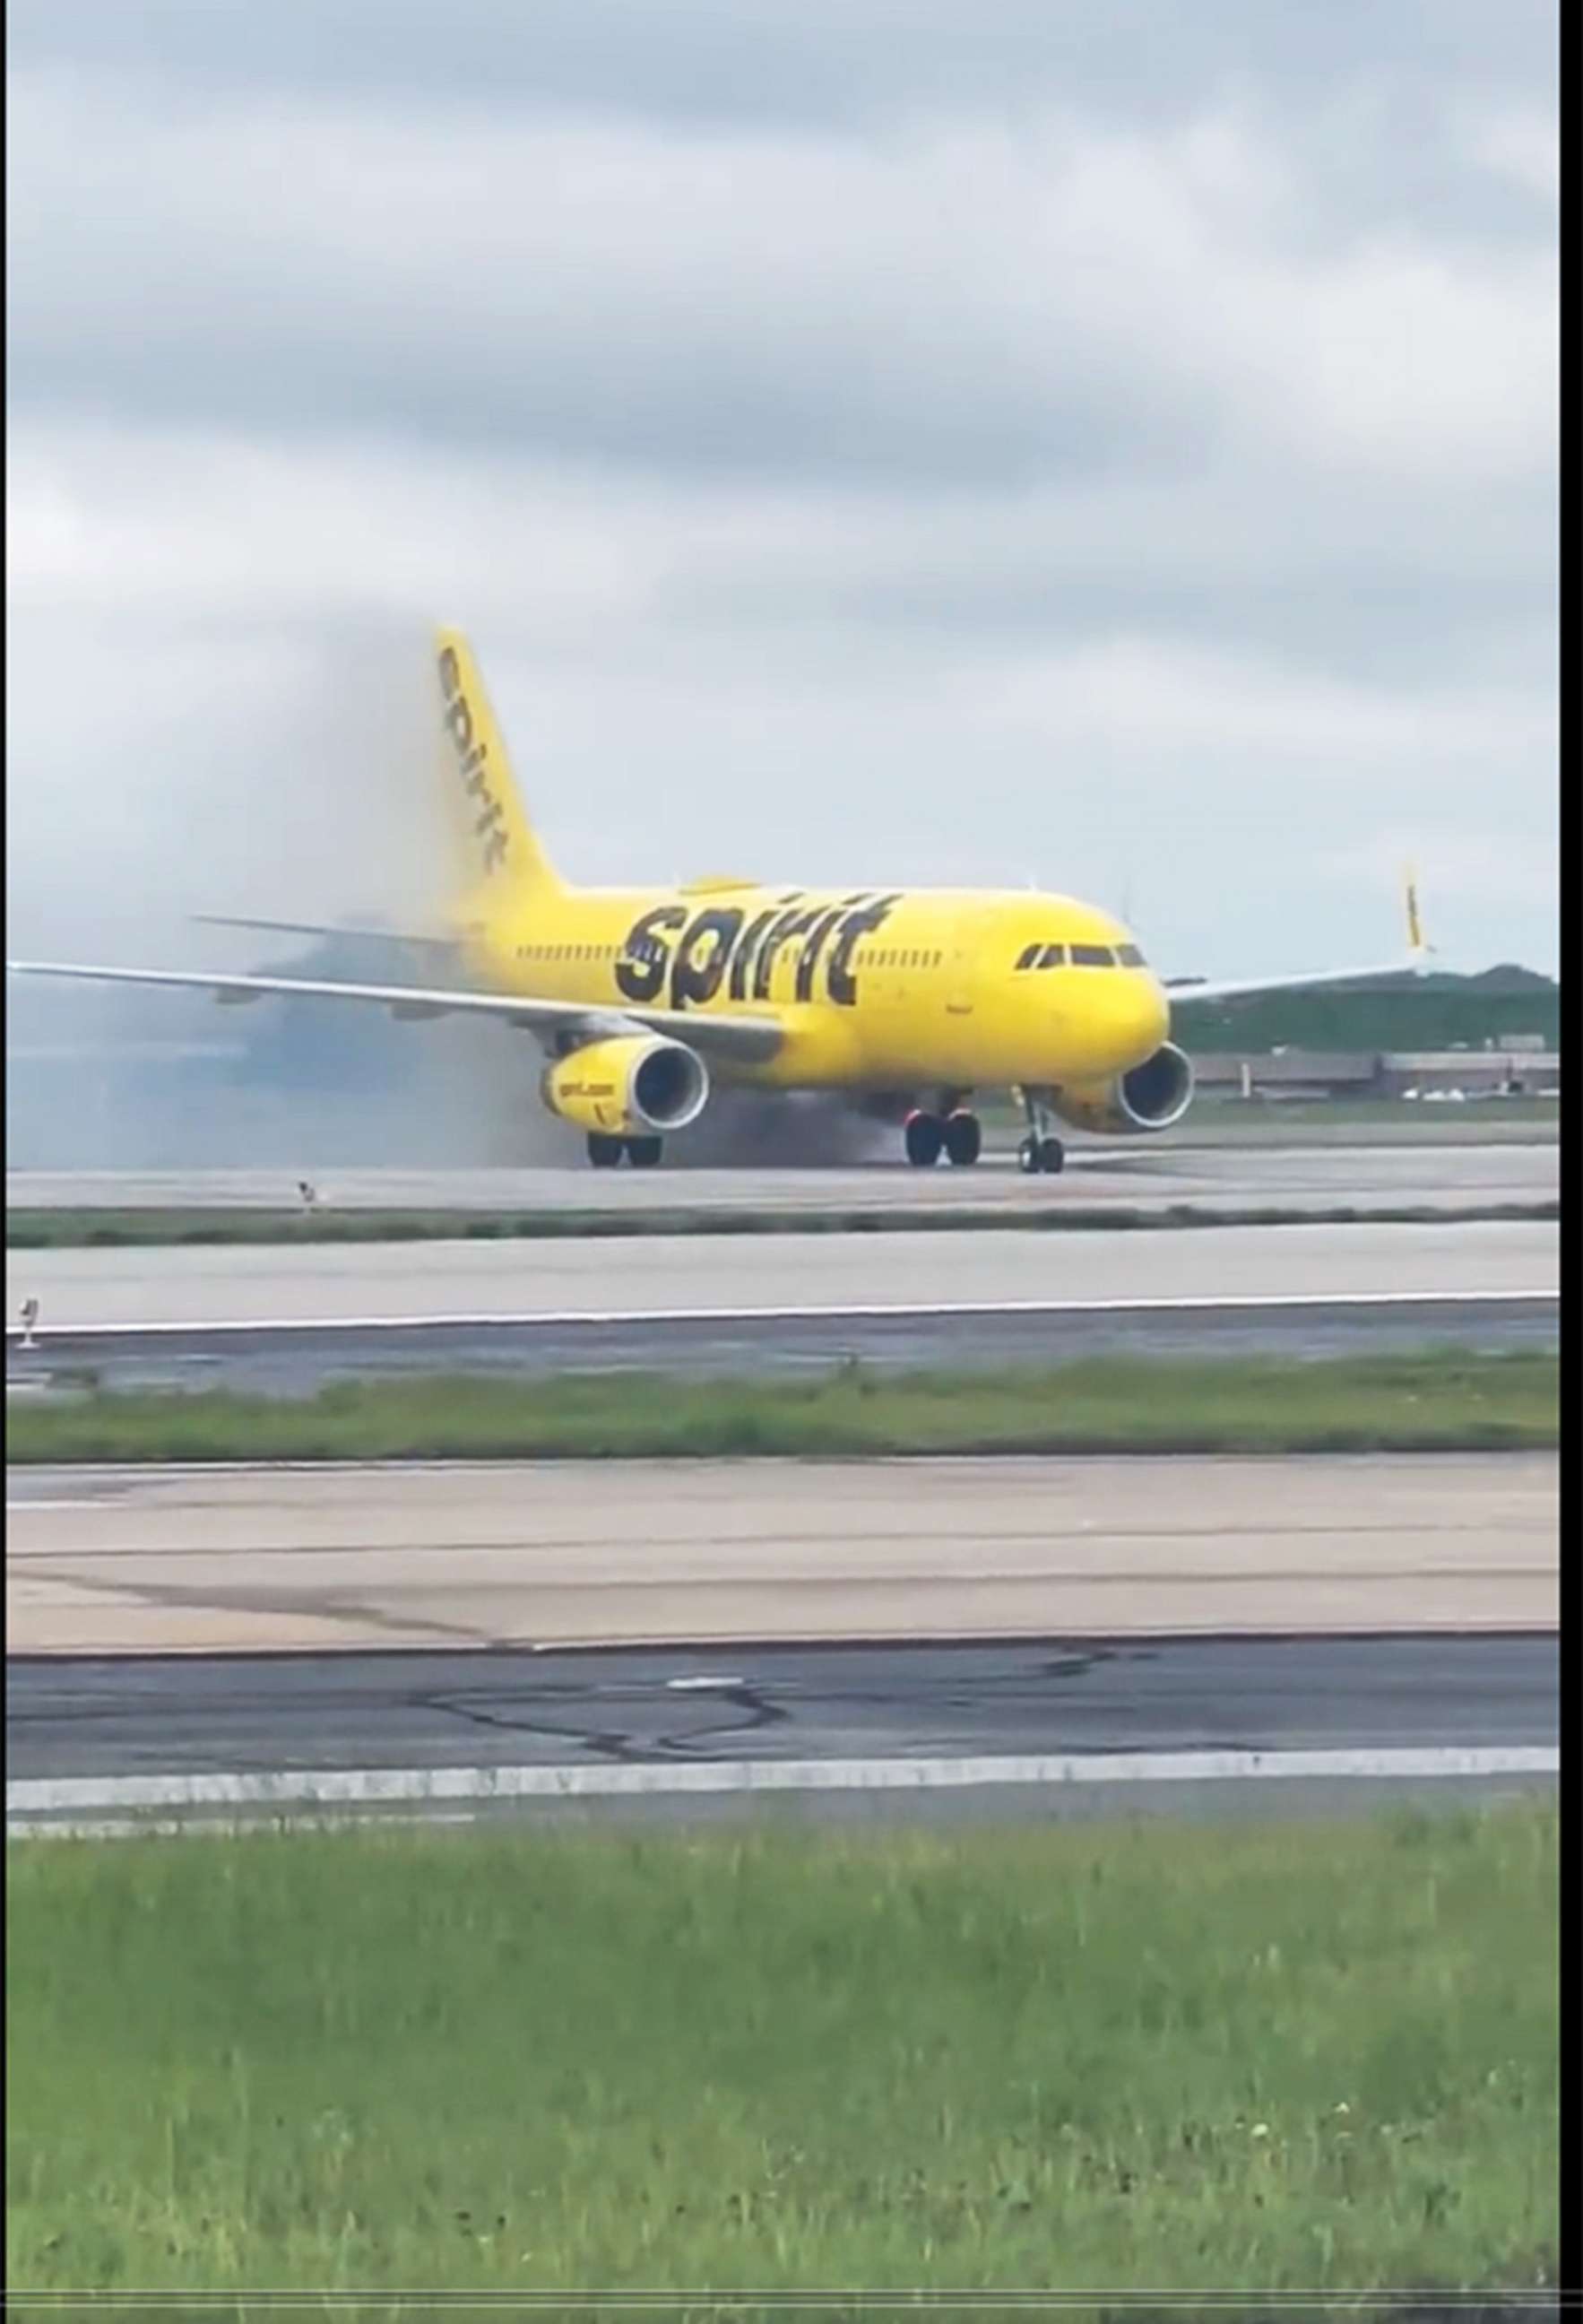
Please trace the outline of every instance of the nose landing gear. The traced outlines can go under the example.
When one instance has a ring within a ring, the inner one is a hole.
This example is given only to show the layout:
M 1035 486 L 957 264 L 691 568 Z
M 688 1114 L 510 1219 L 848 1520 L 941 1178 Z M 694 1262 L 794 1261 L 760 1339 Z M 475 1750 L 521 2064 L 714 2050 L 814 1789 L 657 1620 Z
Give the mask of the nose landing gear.
M 1058 1175 L 1064 1168 L 1065 1150 L 1063 1140 L 1054 1132 L 1048 1102 L 1043 1093 L 1026 1089 L 1019 1092 L 1029 1127 L 1017 1149 L 1018 1168 L 1025 1175 Z
M 1017 1150 L 1018 1167 L 1025 1175 L 1058 1174 L 1064 1168 L 1065 1151 L 1063 1141 L 1054 1134 L 1038 1137 L 1030 1134 L 1020 1141 Z

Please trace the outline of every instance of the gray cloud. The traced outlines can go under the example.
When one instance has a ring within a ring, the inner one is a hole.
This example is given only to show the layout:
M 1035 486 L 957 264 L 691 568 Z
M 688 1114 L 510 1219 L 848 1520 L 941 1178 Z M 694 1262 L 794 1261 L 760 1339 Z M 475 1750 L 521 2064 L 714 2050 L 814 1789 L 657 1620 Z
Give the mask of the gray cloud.
M 1133 119 L 1171 117 L 1233 86 L 1275 82 L 1311 102 L 1360 97 L 1407 105 L 1451 83 L 1487 94 L 1532 91 L 1550 105 L 1559 32 L 1554 0 L 1394 0 L 1385 9 L 1375 0 L 1265 0 L 1257 7 L 1172 0 L 1004 0 L 968 9 L 958 0 L 453 0 L 441 15 L 425 0 L 282 0 L 267 9 L 237 0 L 13 0 L 6 32 L 14 67 L 45 62 L 158 73 L 214 88 L 242 85 L 316 97 L 331 90 L 364 102 L 391 97 L 756 123 L 865 122 L 902 112 L 1004 110 L 1056 97 Z
M 1198 466 L 1228 438 L 1363 470 L 1519 472 L 1549 460 L 1556 337 L 1552 208 L 1525 188 L 1531 231 L 1515 247 L 1457 232 L 1437 218 L 1376 219 L 1338 241 L 1315 236 L 1329 196 L 1356 193 L 1348 152 L 1302 172 L 1267 103 L 1216 108 L 1147 134 L 1060 106 L 1020 119 L 938 118 L 860 135 L 704 131 L 482 105 L 380 111 L 335 99 L 14 69 L 10 102 L 12 392 L 262 430 L 377 427 L 418 440 L 530 445 L 572 457 L 800 475 L 958 478 L 1007 488 L 1054 475 Z M 1509 189 L 1531 122 L 1496 113 L 1460 124 L 1463 179 Z

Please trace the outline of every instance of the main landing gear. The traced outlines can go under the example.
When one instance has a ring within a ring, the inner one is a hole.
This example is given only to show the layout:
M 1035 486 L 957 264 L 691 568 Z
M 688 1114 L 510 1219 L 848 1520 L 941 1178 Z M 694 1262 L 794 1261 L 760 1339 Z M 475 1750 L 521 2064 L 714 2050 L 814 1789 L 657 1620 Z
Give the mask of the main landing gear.
M 658 1135 L 625 1138 L 606 1133 L 590 1132 L 585 1139 L 589 1163 L 595 1167 L 612 1167 L 618 1166 L 624 1155 L 633 1168 L 657 1166 L 661 1159 L 662 1139 Z
M 1039 1093 L 1025 1089 L 1019 1093 L 1028 1121 L 1028 1131 L 1017 1147 L 1018 1169 L 1025 1175 L 1058 1174 L 1064 1168 L 1065 1150 L 1062 1139 L 1052 1130 L 1049 1107 Z
M 963 1109 L 954 1109 L 942 1115 L 916 1111 L 907 1118 L 904 1133 L 907 1159 L 916 1167 L 933 1167 L 943 1153 L 953 1166 L 970 1167 L 978 1161 L 981 1148 L 981 1128 L 977 1116 Z

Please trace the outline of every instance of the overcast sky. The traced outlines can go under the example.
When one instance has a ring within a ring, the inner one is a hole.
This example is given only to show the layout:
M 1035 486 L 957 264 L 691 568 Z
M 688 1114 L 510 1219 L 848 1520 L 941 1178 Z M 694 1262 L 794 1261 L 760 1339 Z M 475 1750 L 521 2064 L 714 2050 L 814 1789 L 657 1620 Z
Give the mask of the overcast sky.
M 1556 965 L 1557 125 L 1554 6 L 1523 0 L 14 0 L 8 14 L 8 726 L 14 942 L 215 958 L 175 917 L 194 905 L 330 913 L 394 902 L 413 888 L 411 773 L 391 737 L 418 718 L 391 646 L 438 614 L 474 632 L 531 806 L 568 874 L 602 881 L 720 871 L 811 881 L 1040 883 L 1127 910 L 1167 973 L 1297 969 L 1398 947 L 1397 867 L 1415 855 L 1446 964 Z

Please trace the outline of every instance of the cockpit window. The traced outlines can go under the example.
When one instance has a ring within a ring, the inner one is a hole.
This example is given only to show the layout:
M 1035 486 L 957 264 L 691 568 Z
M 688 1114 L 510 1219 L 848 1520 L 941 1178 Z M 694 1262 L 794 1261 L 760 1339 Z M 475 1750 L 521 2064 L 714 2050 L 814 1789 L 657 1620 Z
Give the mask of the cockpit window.
M 1115 949 L 1099 945 L 1075 944 L 1070 946 L 1061 943 L 1035 944 L 1026 946 L 1016 961 L 1016 970 L 1046 970 L 1069 964 L 1091 967 L 1110 967 L 1118 962 L 1127 966 L 1143 966 L 1143 955 L 1137 946 L 1130 944 Z

